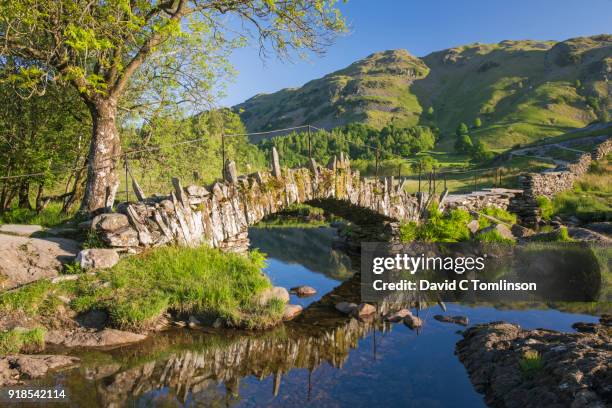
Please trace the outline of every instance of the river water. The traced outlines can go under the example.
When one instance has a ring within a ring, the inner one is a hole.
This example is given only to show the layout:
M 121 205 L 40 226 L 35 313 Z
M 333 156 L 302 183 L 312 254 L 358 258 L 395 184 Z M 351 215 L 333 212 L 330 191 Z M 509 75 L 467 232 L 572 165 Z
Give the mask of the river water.
M 434 320 L 432 316 L 442 312 L 438 306 L 427 308 L 419 313 L 425 324 L 417 333 L 403 325 L 378 322 L 362 322 L 342 316 L 324 304 L 325 296 L 353 276 L 349 256 L 332 248 L 335 230 L 328 228 L 273 228 L 251 230 L 252 246 L 268 254 L 267 273 L 275 285 L 287 287 L 309 285 L 318 290 L 317 295 L 309 298 L 298 298 L 292 295 L 291 301 L 307 308 L 301 318 L 270 331 L 256 333 L 221 330 L 200 331 L 180 329 L 163 332 L 137 345 L 111 350 L 71 350 L 83 360 L 79 367 L 49 376 L 33 385 L 64 388 L 69 398 L 61 406 L 96 407 L 157 407 L 214 406 L 259 407 L 263 406 L 302 407 L 362 407 L 385 406 L 428 407 L 484 407 L 482 396 L 474 391 L 464 368 L 454 354 L 454 345 L 461 337 L 459 332 L 463 327 Z M 468 316 L 471 324 L 502 320 L 517 323 L 526 328 L 544 328 L 571 331 L 571 324 L 577 321 L 595 322 L 597 317 L 542 308 L 519 310 L 503 307 L 449 304 L 447 314 Z

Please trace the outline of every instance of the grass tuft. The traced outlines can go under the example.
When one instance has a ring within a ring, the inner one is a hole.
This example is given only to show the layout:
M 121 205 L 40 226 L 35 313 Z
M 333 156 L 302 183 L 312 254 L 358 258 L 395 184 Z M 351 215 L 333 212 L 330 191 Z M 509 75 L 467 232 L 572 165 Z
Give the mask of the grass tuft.
M 29 330 L 21 328 L 16 328 L 4 332 L 0 332 L 0 356 L 10 354 L 18 353 L 21 351 L 34 352 L 42 350 L 44 347 L 46 331 L 42 328 L 36 328 Z

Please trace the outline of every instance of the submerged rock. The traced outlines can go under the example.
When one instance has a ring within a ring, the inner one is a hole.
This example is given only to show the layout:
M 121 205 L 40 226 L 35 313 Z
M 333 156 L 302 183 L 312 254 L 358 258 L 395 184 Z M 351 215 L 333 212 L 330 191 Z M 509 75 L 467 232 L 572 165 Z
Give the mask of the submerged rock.
M 345 302 L 341 302 L 335 305 L 336 310 L 340 311 L 341 313 L 348 314 L 352 314 L 358 307 L 358 305 L 354 303 Z
M 465 366 L 472 382 L 477 391 L 485 394 L 485 402 L 492 407 L 538 407 L 547 406 L 580 407 L 603 407 L 610 402 L 612 391 L 610 387 L 612 383 L 612 352 L 610 348 L 611 334 L 610 327 L 599 324 L 595 333 L 564 333 L 545 329 L 526 330 L 517 325 L 503 322 L 494 322 L 488 324 L 478 325 L 465 330 L 463 339 L 457 343 L 456 354 Z
M 454 323 L 459 325 L 466 326 L 469 324 L 469 320 L 467 316 L 452 316 L 436 315 L 435 314 L 434 319 L 441 322 L 450 323 Z
M 304 285 L 300 286 L 294 287 L 290 289 L 290 292 L 295 294 L 300 297 L 307 297 L 315 295 L 317 293 L 316 289 L 313 288 L 309 286 Z
M 283 319 L 284 321 L 288 321 L 293 319 L 299 315 L 302 311 L 303 310 L 302 306 L 298 305 L 291 304 L 287 304 L 286 306 L 285 304 L 285 309 L 283 315 Z

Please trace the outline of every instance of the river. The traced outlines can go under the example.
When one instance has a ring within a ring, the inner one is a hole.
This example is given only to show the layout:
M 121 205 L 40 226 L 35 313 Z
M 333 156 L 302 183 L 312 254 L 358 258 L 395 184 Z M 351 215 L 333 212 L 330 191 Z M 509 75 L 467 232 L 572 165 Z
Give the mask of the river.
M 307 308 L 301 322 L 290 322 L 274 330 L 262 332 L 175 329 L 154 335 L 143 343 L 111 350 L 70 350 L 83 360 L 79 367 L 48 376 L 32 386 L 61 387 L 67 392 L 68 406 L 89 407 L 136 407 L 225 406 L 248 407 L 272 406 L 293 407 L 356 407 L 387 406 L 426 407 L 484 407 L 483 397 L 474 391 L 464 368 L 454 354 L 455 343 L 460 339 L 461 326 L 435 321 L 432 316 L 441 312 L 439 306 L 430 307 L 419 312 L 425 323 L 421 330 L 414 331 L 400 323 L 362 322 L 342 316 L 332 309 L 318 306 L 322 297 L 352 276 L 351 261 L 347 255 L 331 248 L 336 231 L 329 228 L 272 228 L 251 230 L 252 246 L 268 254 L 267 273 L 275 285 L 287 287 L 309 285 L 318 290 L 317 295 L 309 298 L 298 298 L 292 295 L 291 301 Z M 501 320 L 517 323 L 526 328 L 544 328 L 571 331 L 571 324 L 577 321 L 596 322 L 597 317 L 548 309 L 522 309 L 449 304 L 447 314 L 468 316 L 471 324 Z

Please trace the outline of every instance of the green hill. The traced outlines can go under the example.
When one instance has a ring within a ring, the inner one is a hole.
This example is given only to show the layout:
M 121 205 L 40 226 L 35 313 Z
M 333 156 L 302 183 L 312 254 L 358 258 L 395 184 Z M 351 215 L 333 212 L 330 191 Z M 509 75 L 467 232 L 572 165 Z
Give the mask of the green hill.
M 404 50 L 385 51 L 371 55 L 341 70 L 312 81 L 299 88 L 258 95 L 234 107 L 251 132 L 307 124 L 328 128 L 353 122 L 362 122 L 380 128 L 392 121 L 398 126 L 437 125 L 441 131 L 440 148 L 452 150 L 454 129 L 463 121 L 471 126 L 478 117 L 482 126 L 469 130 L 473 138 L 480 139 L 492 148 L 506 148 L 518 143 L 526 143 L 581 127 L 598 120 L 609 121 L 612 105 L 608 77 L 612 71 L 612 34 L 572 39 L 557 43 L 552 41 L 503 41 L 497 44 L 473 44 L 432 53 L 422 58 L 414 57 Z

